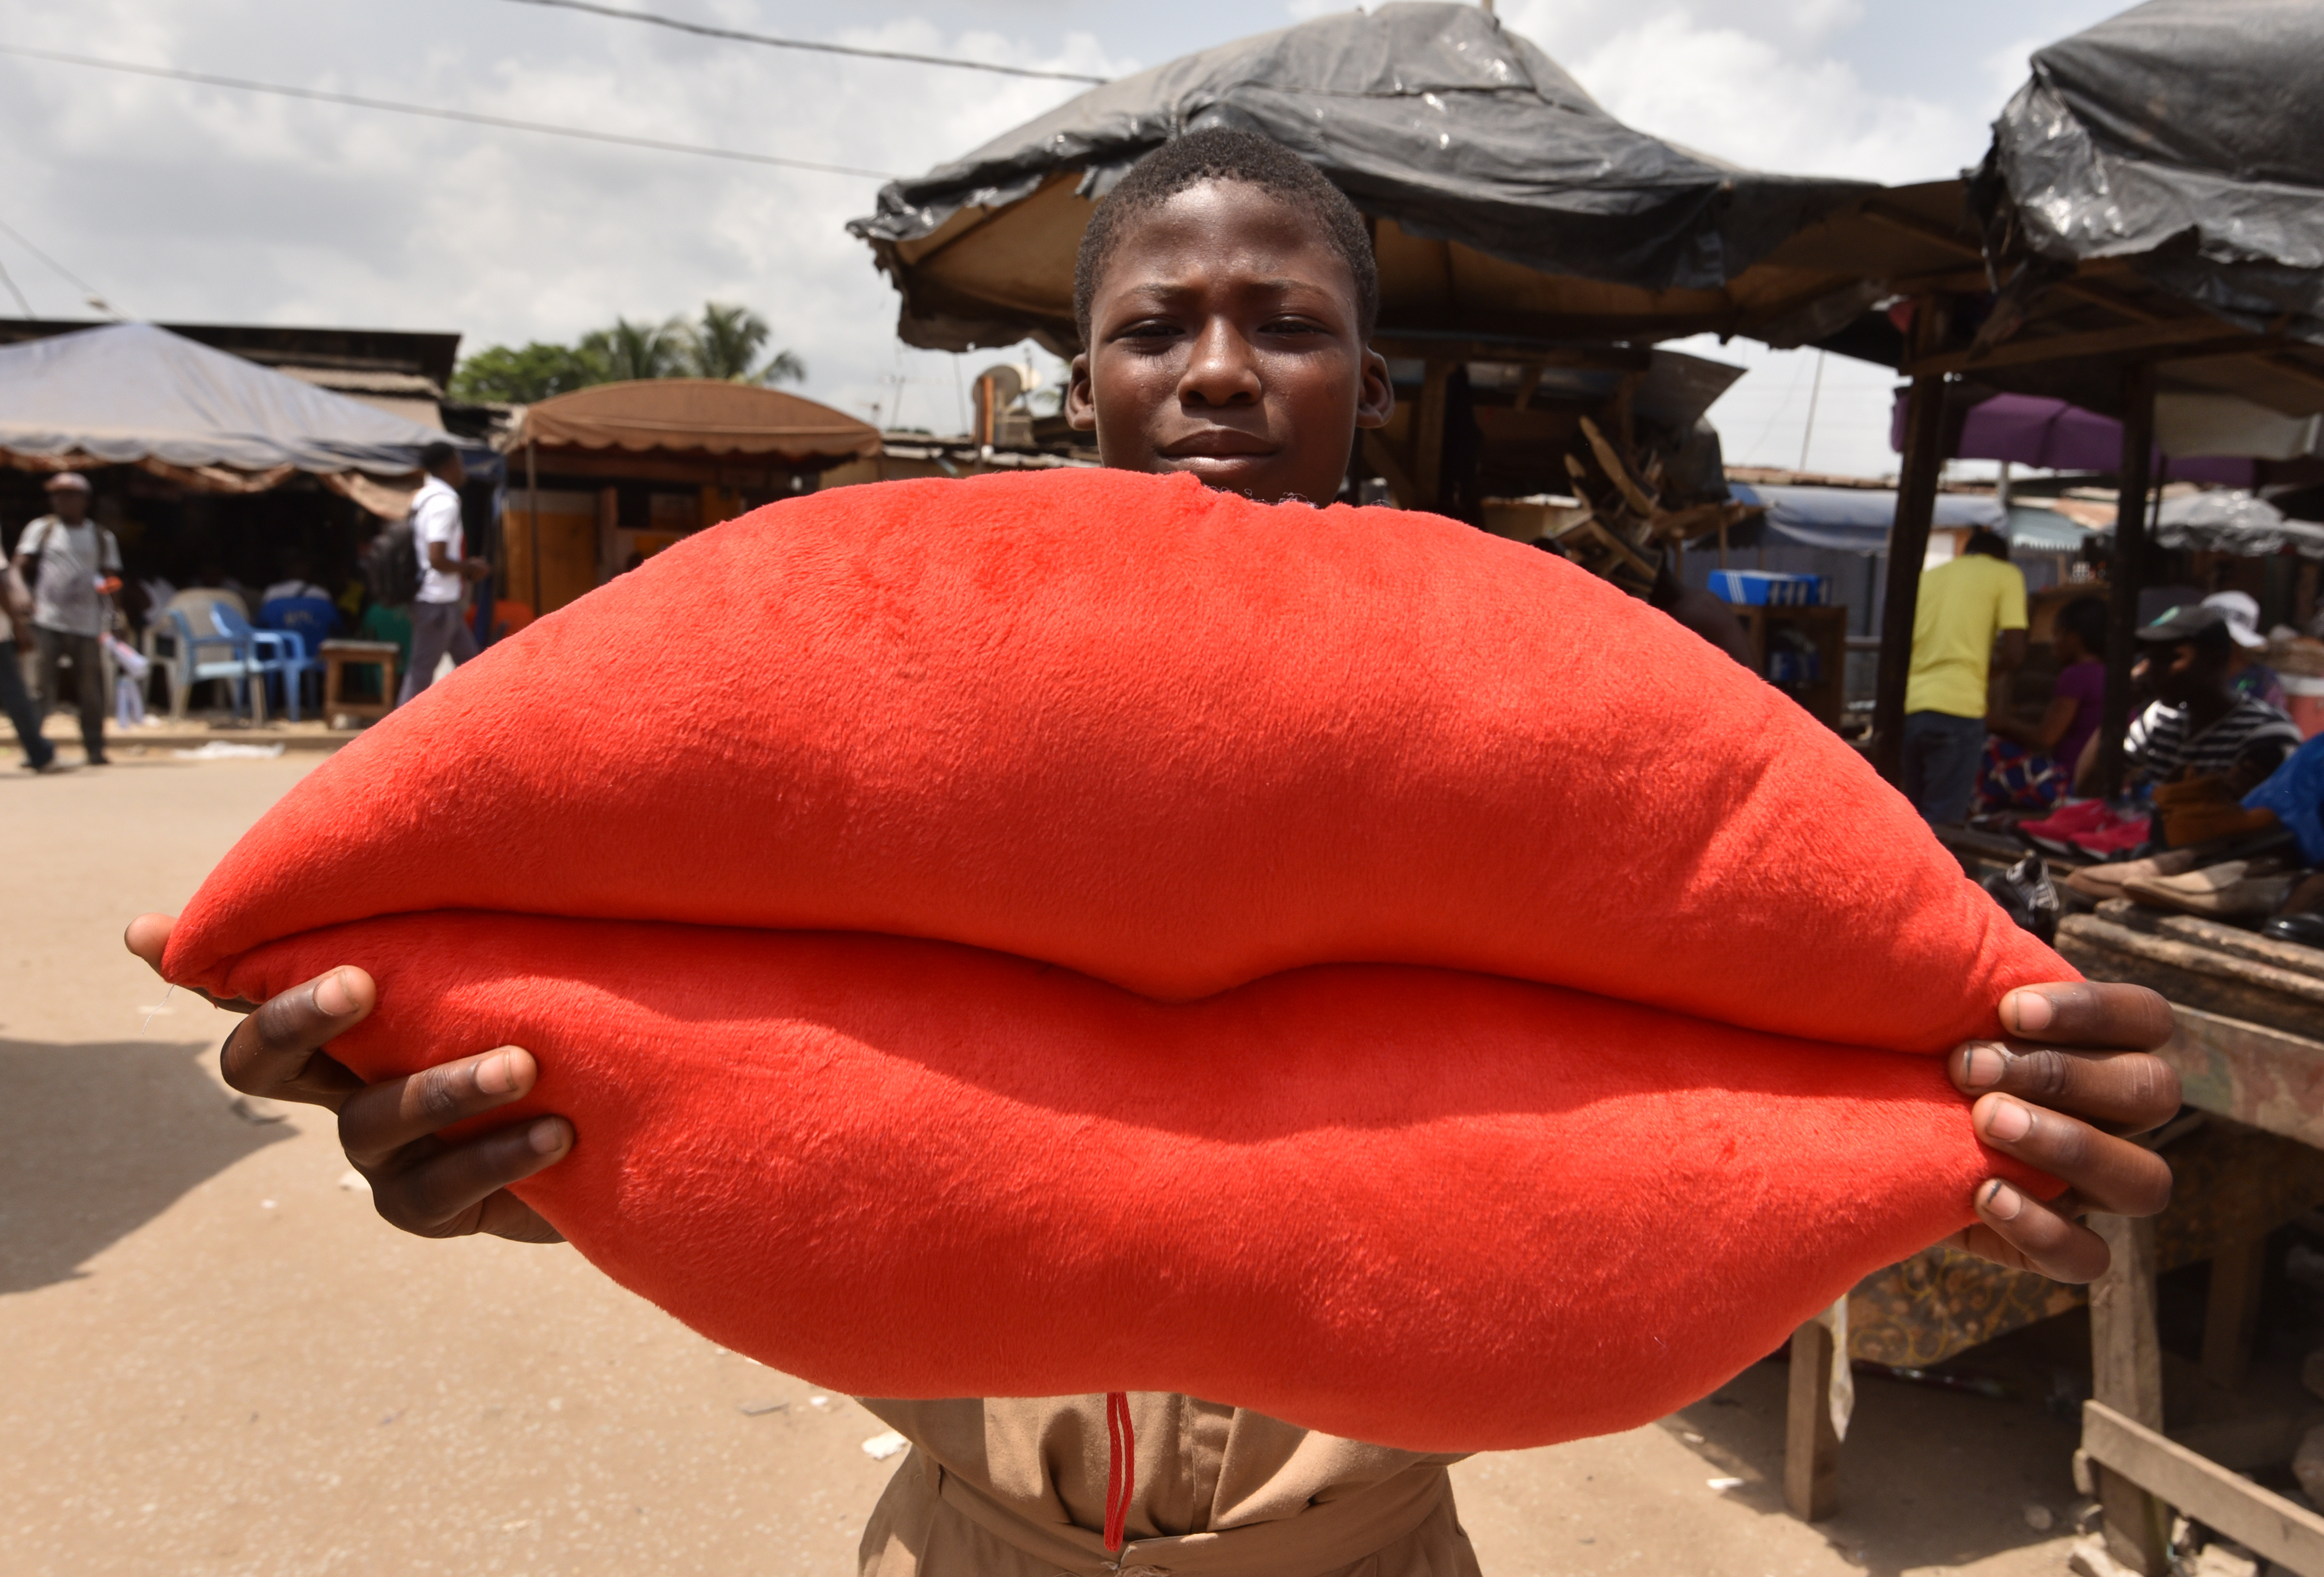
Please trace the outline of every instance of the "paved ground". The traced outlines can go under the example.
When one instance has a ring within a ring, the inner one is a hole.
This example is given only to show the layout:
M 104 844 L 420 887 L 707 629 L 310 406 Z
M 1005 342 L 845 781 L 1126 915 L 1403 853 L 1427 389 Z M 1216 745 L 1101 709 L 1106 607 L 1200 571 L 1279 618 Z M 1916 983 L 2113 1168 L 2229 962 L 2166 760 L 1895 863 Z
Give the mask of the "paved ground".
M 345 1176 L 327 1121 L 301 1108 L 272 1123 L 237 1116 L 209 1064 L 226 1019 L 181 993 L 170 1000 L 116 942 L 122 920 L 143 908 L 177 908 L 234 837 L 318 757 L 269 761 L 134 760 L 103 771 L 0 778 L 6 904 L 0 911 L 0 1572 L 11 1577 L 176 1573 L 838 1574 L 849 1572 L 861 1523 L 890 1469 L 859 1449 L 881 1427 L 854 1405 L 715 1348 L 601 1279 L 568 1249 L 410 1240 L 384 1228 Z M 2069 1428 L 2034 1406 L 1876 1382 L 1862 1385 L 1835 1522 L 1810 1529 L 1782 1513 L 1779 1492 L 1782 1369 L 1764 1364 L 1684 1414 L 1619 1437 L 1471 1461 L 1457 1471 L 1463 1517 L 1493 1577 L 1630 1572 L 1731 1577 L 1964 1572 L 1996 1577 L 2062 1572 L 2071 1506 Z M 2029 1526 L 2029 1504 L 2056 1517 L 2047 1534 Z

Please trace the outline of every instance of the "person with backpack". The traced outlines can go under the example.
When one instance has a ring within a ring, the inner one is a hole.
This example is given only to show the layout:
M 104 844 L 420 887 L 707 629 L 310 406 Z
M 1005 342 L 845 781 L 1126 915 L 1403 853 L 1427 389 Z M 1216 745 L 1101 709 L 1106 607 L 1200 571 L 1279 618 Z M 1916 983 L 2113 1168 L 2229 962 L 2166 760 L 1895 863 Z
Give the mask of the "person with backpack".
M 106 765 L 104 734 L 106 702 L 100 639 L 109 623 L 108 595 L 119 589 L 122 561 L 115 535 L 88 519 L 92 489 L 84 475 L 64 471 L 45 484 L 52 512 L 30 523 L 20 537 L 11 567 L 32 586 L 32 605 L 31 620 L 39 659 L 38 715 L 44 719 L 60 699 L 61 666 L 69 660 L 73 670 L 81 732 L 88 765 Z
M 456 447 L 440 440 L 424 447 L 420 458 L 427 477 L 414 500 L 409 523 L 412 549 L 409 560 L 398 552 L 386 556 L 390 575 L 401 577 L 402 559 L 411 569 L 410 601 L 412 630 L 410 660 L 401 688 L 397 705 L 407 703 L 430 685 L 440 659 L 448 653 L 456 666 L 475 658 L 480 649 L 463 618 L 467 586 L 491 576 L 487 561 L 466 557 L 459 491 L 466 475 Z M 396 586 L 383 589 L 382 601 L 393 601 L 385 592 L 404 590 Z

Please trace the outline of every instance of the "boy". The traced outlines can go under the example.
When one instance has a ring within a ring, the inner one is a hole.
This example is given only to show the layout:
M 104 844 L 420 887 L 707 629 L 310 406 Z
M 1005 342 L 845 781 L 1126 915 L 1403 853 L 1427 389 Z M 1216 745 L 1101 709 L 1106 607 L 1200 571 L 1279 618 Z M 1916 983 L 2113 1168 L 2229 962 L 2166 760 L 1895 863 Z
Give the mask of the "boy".
M 1285 149 L 1242 133 L 1204 132 L 1181 138 L 1141 161 L 1096 209 L 1083 244 L 1075 294 L 1087 352 L 1074 362 L 1066 408 L 1075 426 L 1095 432 L 1106 465 L 1141 471 L 1183 470 L 1262 501 L 1329 502 L 1345 473 L 1355 429 L 1385 422 L 1393 404 L 1384 360 L 1368 347 L 1378 290 L 1364 225 L 1343 196 Z M 866 1403 L 916 1443 L 866 1527 L 861 1556 L 864 1577 L 1014 1577 L 1171 1572 L 1232 1577 L 1437 1577 L 1478 1570 L 1452 1505 L 1445 1456 L 1424 1456 L 1321 1435 L 1249 1412 L 1183 1396 L 1139 1393 L 1127 1398 L 1136 1445 L 1123 1548 L 1108 1550 L 1109 1420 L 1102 1397 Z M 318 1049 L 373 1004 L 369 978 L 344 968 L 273 1000 L 231 1037 L 222 1059 L 235 1087 L 338 1107 L 343 1141 L 389 1220 L 426 1234 L 483 1232 L 543 1241 L 557 1234 L 503 1187 L 557 1161 L 574 1141 L 568 1124 L 549 1117 L 450 1148 L 432 1136 L 453 1122 L 517 1099 L 534 1078 L 529 1055 L 506 1047 L 368 1089 Z M 2108 1122 L 2151 1126 L 2177 1109 L 2176 1081 L 2156 1059 L 2132 1055 L 2100 1062 L 1979 1046 L 1954 1054 L 1956 1081 L 1988 1096 L 1977 1110 L 1981 1134 L 2119 1211 L 2151 1213 L 2167 1196 L 2168 1173 L 2150 1152 L 2000 1093 L 2047 1087 L 2051 1102 Z M 2005 1010 L 2013 1027 L 2066 1044 L 2152 1047 L 2169 1032 L 2168 1009 L 2138 988 L 2067 985 L 2014 993 Z M 2104 1247 L 2083 1228 L 1996 1181 L 1979 1188 L 1978 1251 L 2085 1279 L 2104 1267 Z M 158 959 L 168 921 L 150 916 L 131 927 L 132 950 Z

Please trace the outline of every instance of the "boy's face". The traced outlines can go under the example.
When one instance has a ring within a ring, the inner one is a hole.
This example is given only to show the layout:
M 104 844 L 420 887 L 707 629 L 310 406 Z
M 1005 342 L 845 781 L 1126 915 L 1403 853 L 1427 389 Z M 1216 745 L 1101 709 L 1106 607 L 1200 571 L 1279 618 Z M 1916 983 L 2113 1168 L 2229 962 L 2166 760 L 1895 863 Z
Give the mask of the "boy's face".
M 1394 408 L 1386 362 L 1361 340 L 1355 284 L 1349 266 L 1302 211 L 1243 181 L 1210 181 L 1191 188 L 1130 221 L 1098 281 L 1091 312 L 1090 347 L 1072 364 L 1065 410 L 1073 428 L 1095 431 L 1105 466 L 1145 472 L 1188 471 L 1207 484 L 1271 503 L 1292 498 L 1328 503 L 1342 484 L 1356 429 L 1381 427 Z

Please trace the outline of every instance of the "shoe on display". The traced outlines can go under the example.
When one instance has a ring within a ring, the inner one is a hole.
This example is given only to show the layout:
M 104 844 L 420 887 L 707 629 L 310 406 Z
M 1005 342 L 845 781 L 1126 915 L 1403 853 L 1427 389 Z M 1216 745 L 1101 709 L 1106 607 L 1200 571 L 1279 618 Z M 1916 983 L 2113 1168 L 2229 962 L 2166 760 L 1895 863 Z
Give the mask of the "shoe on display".
M 2310 912 L 2275 917 L 2261 927 L 2261 936 L 2270 939 L 2324 950 L 2324 916 Z
M 2080 852 L 2102 856 L 2138 848 L 2149 841 L 2152 826 L 2150 817 L 2142 816 L 2120 821 L 2109 826 L 2076 835 L 2071 840 L 2072 846 Z
M 2043 835 L 2062 837 L 2078 830 L 2094 829 L 2117 818 L 2102 798 L 2069 801 L 2043 819 L 2020 824 Z
M 2134 878 L 2124 884 L 2124 894 L 2144 905 L 2212 918 L 2237 918 L 2270 915 L 2287 899 L 2295 879 L 2292 875 L 2273 873 L 2273 862 L 2231 861 L 2176 875 Z
M 2101 899 L 2121 897 L 2124 883 L 2133 879 L 2175 875 L 2194 869 L 2195 856 L 2191 851 L 2169 851 L 2144 859 L 2119 862 L 2105 862 L 2079 869 L 2063 879 L 2066 884 L 2087 895 Z

